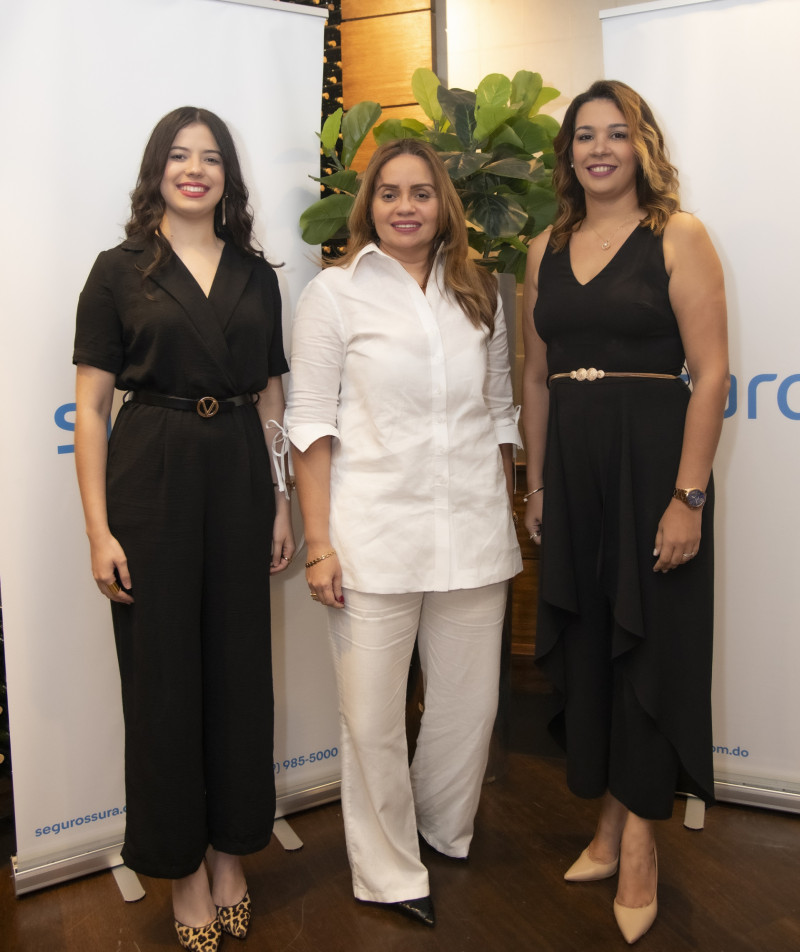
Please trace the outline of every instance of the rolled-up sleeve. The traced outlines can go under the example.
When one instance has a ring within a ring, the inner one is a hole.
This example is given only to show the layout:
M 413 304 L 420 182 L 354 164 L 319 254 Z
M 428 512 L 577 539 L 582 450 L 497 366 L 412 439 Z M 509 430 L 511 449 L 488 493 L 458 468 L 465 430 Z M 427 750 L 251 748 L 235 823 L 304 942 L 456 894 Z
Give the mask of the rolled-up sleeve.
M 291 366 L 289 392 L 285 421 L 291 443 L 302 452 L 320 437 L 328 435 L 339 438 L 337 418 L 341 380 L 346 344 L 344 326 L 336 300 L 319 280 L 314 280 L 308 285 L 299 298 L 292 326 Z
M 484 393 L 485 402 L 494 426 L 498 444 L 513 444 L 521 448 L 522 444 L 516 420 L 516 412 L 513 403 L 508 346 L 507 327 L 502 305 L 498 298 L 498 306 L 495 316 L 495 326 L 494 333 L 488 341 L 488 362 Z

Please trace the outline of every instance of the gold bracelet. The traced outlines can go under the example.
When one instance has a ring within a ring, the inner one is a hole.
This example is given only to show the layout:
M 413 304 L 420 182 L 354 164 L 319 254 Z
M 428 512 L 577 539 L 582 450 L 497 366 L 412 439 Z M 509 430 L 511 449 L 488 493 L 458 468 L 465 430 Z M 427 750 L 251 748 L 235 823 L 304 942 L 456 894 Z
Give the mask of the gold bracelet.
M 331 550 L 331 551 L 323 555 L 309 561 L 305 562 L 305 567 L 308 568 L 332 556 L 336 555 L 336 550 Z
M 527 502 L 529 498 L 539 492 L 543 491 L 544 487 L 545 486 L 541 486 L 531 491 L 523 496 L 523 502 Z

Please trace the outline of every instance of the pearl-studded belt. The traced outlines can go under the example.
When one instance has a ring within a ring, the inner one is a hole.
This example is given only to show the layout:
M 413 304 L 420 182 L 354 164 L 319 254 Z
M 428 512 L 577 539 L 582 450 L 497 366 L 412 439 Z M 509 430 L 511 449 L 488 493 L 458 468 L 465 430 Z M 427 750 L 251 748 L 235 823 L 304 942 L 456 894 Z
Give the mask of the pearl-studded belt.
M 550 375 L 547 380 L 548 387 L 552 381 L 558 379 L 568 379 L 593 382 L 607 377 L 624 378 L 646 378 L 675 380 L 680 379 L 677 375 L 656 373 L 620 372 L 612 372 L 590 367 Z

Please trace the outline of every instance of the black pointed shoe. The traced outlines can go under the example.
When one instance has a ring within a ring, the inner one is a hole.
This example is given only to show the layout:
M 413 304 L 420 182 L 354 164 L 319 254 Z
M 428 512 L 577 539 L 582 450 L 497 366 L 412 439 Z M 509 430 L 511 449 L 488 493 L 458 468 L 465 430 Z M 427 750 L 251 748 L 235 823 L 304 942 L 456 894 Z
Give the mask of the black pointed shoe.
M 428 927 L 432 928 L 435 924 L 435 913 L 433 903 L 430 896 L 425 897 L 401 901 L 388 904 L 390 908 L 394 909 L 401 914 Z

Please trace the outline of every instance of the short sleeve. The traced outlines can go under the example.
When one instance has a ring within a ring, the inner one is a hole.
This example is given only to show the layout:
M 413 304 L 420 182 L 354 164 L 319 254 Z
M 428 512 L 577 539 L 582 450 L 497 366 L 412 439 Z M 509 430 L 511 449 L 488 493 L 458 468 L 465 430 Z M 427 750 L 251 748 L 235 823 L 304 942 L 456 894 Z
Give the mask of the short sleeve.
M 97 258 L 79 298 L 77 312 L 73 359 L 73 364 L 87 364 L 118 376 L 123 369 L 124 353 L 122 326 L 113 295 L 109 271 L 109 252 L 102 252 Z
M 271 298 L 270 305 L 270 310 L 272 321 L 272 333 L 269 347 L 268 360 L 268 373 L 269 377 L 281 376 L 289 371 L 289 366 L 285 354 L 283 342 L 282 311 L 282 301 L 277 276 L 273 268 L 266 264 L 268 271 L 269 294 Z

